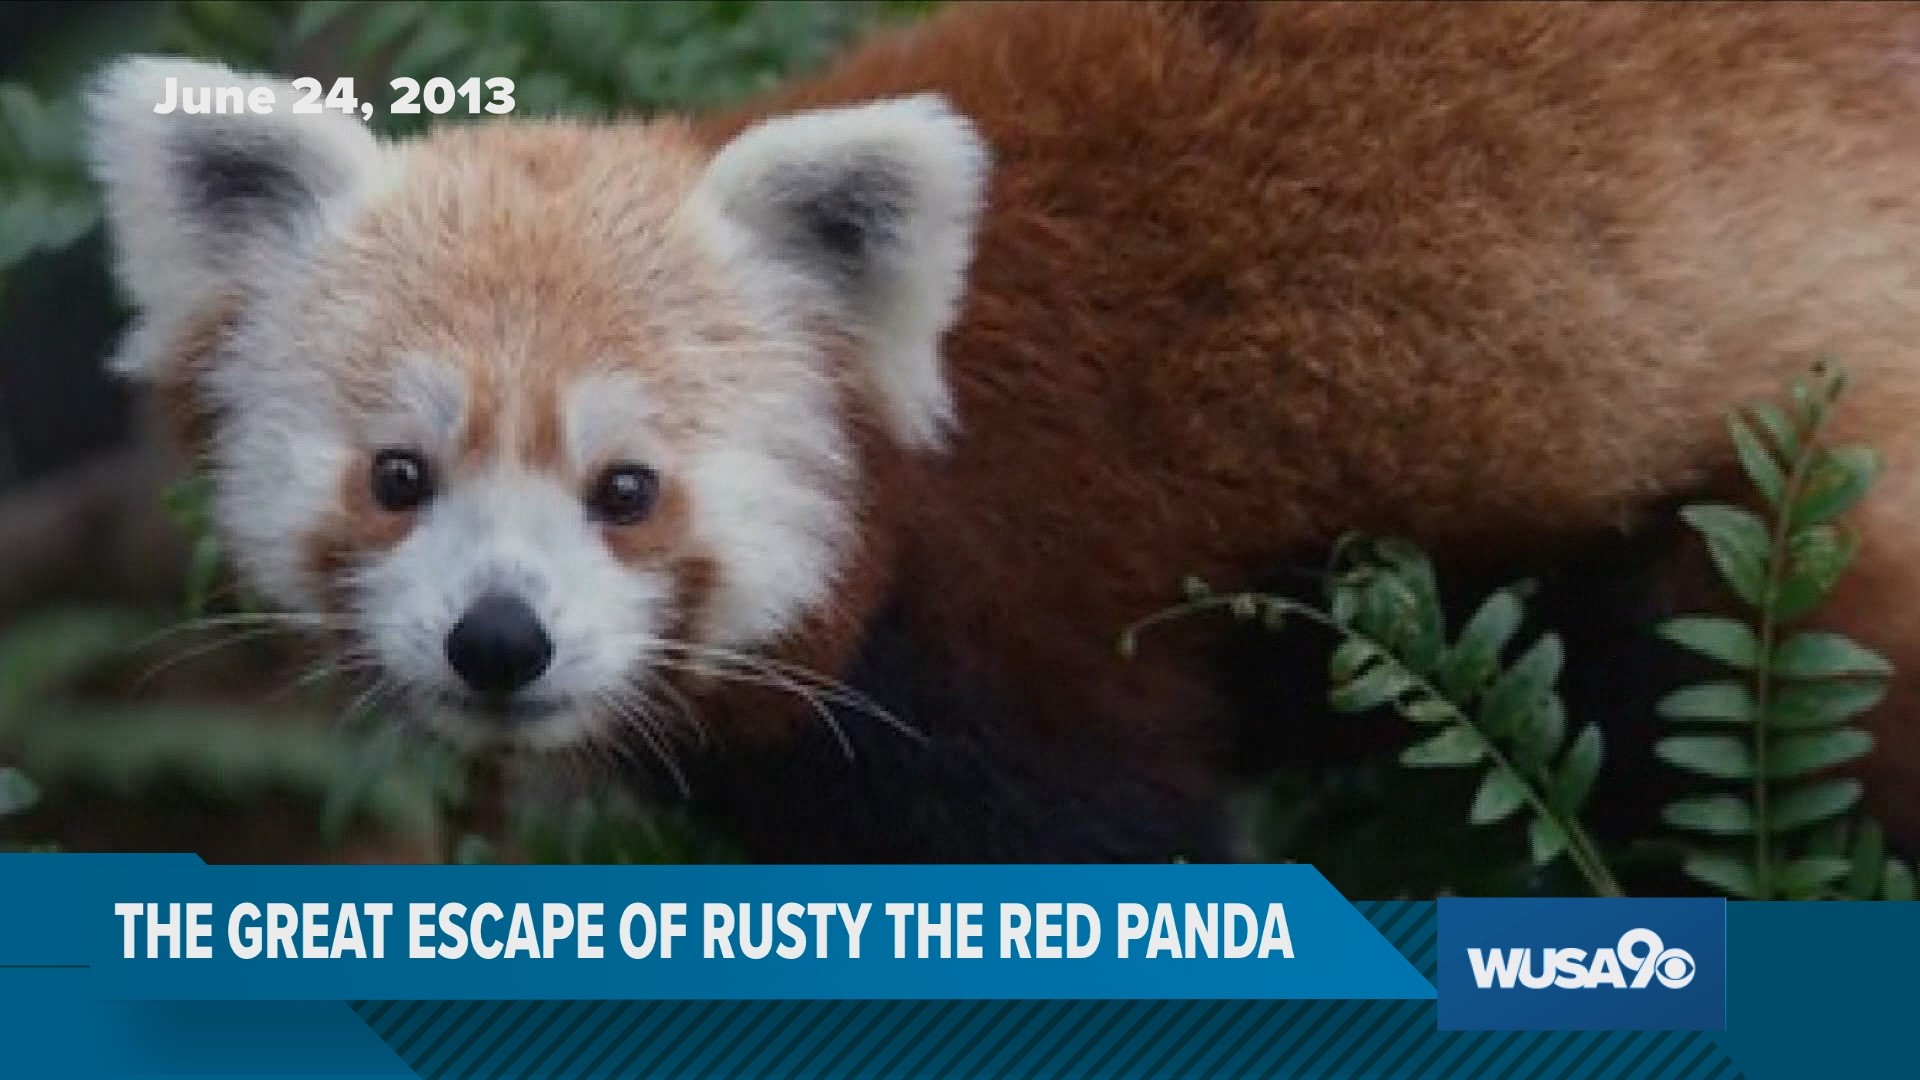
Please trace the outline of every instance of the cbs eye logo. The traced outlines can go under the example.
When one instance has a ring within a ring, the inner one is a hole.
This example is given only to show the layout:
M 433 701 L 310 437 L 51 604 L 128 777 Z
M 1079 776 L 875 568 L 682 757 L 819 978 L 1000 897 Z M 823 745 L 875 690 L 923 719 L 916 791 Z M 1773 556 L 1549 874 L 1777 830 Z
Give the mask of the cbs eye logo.
M 1691 954 L 1679 948 L 1668 949 L 1658 934 L 1648 929 L 1635 929 L 1622 936 L 1615 950 L 1623 965 L 1636 973 L 1631 985 L 1634 989 L 1645 987 L 1655 978 L 1665 988 L 1678 989 L 1690 984 L 1696 974 L 1697 966 Z

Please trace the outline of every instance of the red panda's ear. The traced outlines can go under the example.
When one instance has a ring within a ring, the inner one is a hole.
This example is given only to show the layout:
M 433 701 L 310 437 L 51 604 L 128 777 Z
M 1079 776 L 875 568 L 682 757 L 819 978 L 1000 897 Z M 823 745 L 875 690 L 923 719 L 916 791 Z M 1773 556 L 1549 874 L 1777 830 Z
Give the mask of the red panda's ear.
M 758 255 L 792 268 L 867 347 L 875 386 L 898 438 L 910 446 L 939 447 L 952 420 L 953 406 L 939 355 L 940 340 L 957 315 L 985 196 L 990 154 L 972 125 L 934 94 L 778 117 L 749 128 L 715 154 L 698 194 L 745 232 Z
M 332 206 L 369 183 L 382 169 L 383 149 L 360 120 L 329 110 L 294 112 L 302 94 L 286 84 L 235 73 L 217 64 L 137 57 L 110 64 L 94 81 L 88 95 L 90 159 L 94 176 L 102 185 L 117 278 L 140 316 L 114 363 L 121 372 L 148 378 L 184 331 L 209 308 L 243 293 L 267 259 L 299 258 L 300 245 Z M 180 103 L 181 88 L 237 88 L 243 98 L 263 89 L 271 94 L 271 112 L 186 113 Z

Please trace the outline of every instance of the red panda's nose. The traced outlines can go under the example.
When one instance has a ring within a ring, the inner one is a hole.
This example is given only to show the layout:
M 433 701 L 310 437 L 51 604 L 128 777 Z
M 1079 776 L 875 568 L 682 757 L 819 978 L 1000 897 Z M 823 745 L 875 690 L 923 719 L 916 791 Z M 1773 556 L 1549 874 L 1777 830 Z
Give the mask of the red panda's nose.
M 482 597 L 467 611 L 449 633 L 445 645 L 447 659 L 460 678 L 473 692 L 493 698 L 505 697 L 531 684 L 546 670 L 553 653 L 552 643 L 532 607 L 518 597 L 496 594 Z

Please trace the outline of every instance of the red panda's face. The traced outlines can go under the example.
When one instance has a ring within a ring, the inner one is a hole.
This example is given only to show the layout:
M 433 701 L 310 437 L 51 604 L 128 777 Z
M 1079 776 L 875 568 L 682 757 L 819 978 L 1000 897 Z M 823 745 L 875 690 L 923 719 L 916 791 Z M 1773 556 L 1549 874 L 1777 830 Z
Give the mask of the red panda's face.
M 95 99 L 95 147 L 125 283 L 142 314 L 118 361 L 127 372 L 164 376 L 190 359 L 222 531 L 247 581 L 272 602 L 330 627 L 390 700 L 456 738 L 552 748 L 663 722 L 663 673 L 723 671 L 829 602 L 852 542 L 859 477 L 847 416 L 856 409 L 880 416 L 902 450 L 937 450 L 953 419 L 936 346 L 959 300 L 985 159 L 968 126 L 929 98 L 768 121 L 713 154 L 675 125 L 502 124 L 464 127 L 392 147 L 340 116 L 153 116 L 162 79 L 212 86 L 239 81 L 219 68 L 139 60 L 111 70 Z M 206 356 L 178 355 L 212 311 L 227 321 Z

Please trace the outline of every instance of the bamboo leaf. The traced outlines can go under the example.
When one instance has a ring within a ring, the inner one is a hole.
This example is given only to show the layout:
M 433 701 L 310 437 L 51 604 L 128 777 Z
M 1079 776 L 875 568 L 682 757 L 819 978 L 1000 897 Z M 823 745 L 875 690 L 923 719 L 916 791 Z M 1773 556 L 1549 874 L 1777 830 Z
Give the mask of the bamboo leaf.
M 1774 699 L 1768 703 L 1766 720 L 1768 727 L 1775 730 L 1802 730 L 1839 724 L 1858 716 L 1875 706 L 1886 696 L 1887 684 L 1879 681 L 1853 681 L 1855 682 L 1785 684 L 1777 688 Z
M 1811 680 L 1852 676 L 1891 676 L 1893 667 L 1884 657 L 1841 634 L 1823 631 L 1806 631 L 1794 635 L 1775 649 L 1772 671 L 1778 678 Z
M 1684 830 L 1724 836 L 1750 835 L 1754 827 L 1753 813 L 1746 801 L 1738 797 L 1729 795 L 1715 795 L 1684 799 L 1668 805 L 1663 809 L 1663 817 L 1670 825 Z
M 1498 822 L 1510 816 L 1524 804 L 1526 797 L 1526 786 L 1508 769 L 1497 767 L 1487 772 L 1477 792 L 1470 811 L 1471 824 L 1482 825 Z
M 1859 781 L 1852 779 L 1837 779 L 1813 784 L 1790 791 L 1776 798 L 1769 810 L 1769 827 L 1773 833 L 1785 832 L 1837 818 L 1853 807 L 1861 797 L 1864 788 Z
M 1671 619 L 1661 624 L 1658 632 L 1669 640 L 1692 651 L 1739 670 L 1752 670 L 1757 663 L 1760 650 L 1758 635 L 1750 627 L 1736 620 L 1726 618 L 1697 616 Z
M 1738 858 L 1724 854 L 1697 852 L 1687 856 L 1682 864 L 1685 872 L 1699 881 L 1736 898 L 1753 899 L 1761 898 L 1752 867 Z
M 1871 749 L 1873 741 L 1869 733 L 1857 729 L 1845 728 L 1811 734 L 1791 736 L 1780 740 L 1768 752 L 1767 773 L 1770 778 L 1786 779 L 1814 773 L 1861 757 Z
M 1485 740 L 1468 725 L 1460 724 L 1405 749 L 1399 759 L 1402 764 L 1413 767 L 1457 766 L 1476 763 L 1486 754 Z
M 1766 589 L 1766 571 L 1771 540 L 1766 525 L 1756 514 L 1741 508 L 1718 504 L 1704 504 L 1685 507 L 1680 515 L 1706 542 L 1713 564 L 1736 595 L 1749 605 L 1758 608 L 1764 605 Z
M 1751 689 L 1744 684 L 1728 681 L 1718 681 L 1683 687 L 1671 693 L 1655 705 L 1656 713 L 1665 719 L 1677 721 L 1702 721 L 1732 723 L 1748 723 L 1755 718 L 1756 703 Z
M 1778 461 L 1768 450 L 1750 426 L 1735 413 L 1729 413 L 1726 421 L 1742 470 L 1771 505 L 1778 506 L 1781 502 L 1786 484 L 1785 477 Z
M 1744 780 L 1753 777 L 1754 765 L 1751 751 L 1745 742 L 1729 736 L 1670 736 L 1655 743 L 1655 754 L 1670 764 L 1694 773 L 1716 779 L 1729 780 Z

